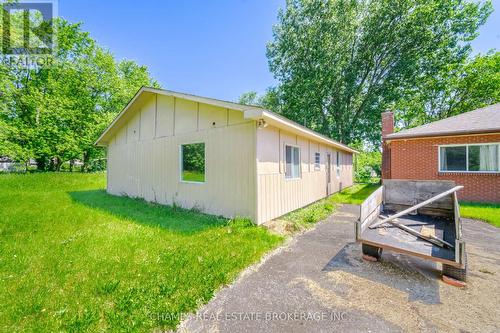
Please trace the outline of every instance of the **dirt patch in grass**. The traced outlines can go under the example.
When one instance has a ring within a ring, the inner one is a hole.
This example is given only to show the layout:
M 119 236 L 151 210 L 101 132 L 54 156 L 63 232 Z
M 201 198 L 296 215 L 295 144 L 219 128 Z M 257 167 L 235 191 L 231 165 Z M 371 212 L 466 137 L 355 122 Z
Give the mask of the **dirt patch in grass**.
M 262 225 L 265 227 L 271 232 L 275 234 L 289 236 L 299 233 L 304 230 L 307 228 L 305 228 L 300 225 L 286 220 L 280 219 L 276 219 L 267 222 Z

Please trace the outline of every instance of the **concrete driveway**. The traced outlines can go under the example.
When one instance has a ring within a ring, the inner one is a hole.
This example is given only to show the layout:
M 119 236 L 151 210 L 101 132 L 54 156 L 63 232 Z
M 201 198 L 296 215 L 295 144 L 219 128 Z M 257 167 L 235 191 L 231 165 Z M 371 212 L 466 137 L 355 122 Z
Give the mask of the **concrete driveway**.
M 356 207 L 344 206 L 327 220 L 317 224 L 316 228 L 297 237 L 286 246 L 276 251 L 265 259 L 263 263 L 249 269 L 232 285 L 222 290 L 207 304 L 181 324 L 179 331 L 200 332 L 394 332 L 408 331 L 439 332 L 445 331 L 500 332 L 500 229 L 478 221 L 464 219 L 463 230 L 467 245 L 470 274 L 467 288 L 461 289 L 440 282 L 440 267 L 434 263 L 385 251 L 381 262 L 372 263 L 362 260 L 360 246 L 354 242 L 354 226 Z

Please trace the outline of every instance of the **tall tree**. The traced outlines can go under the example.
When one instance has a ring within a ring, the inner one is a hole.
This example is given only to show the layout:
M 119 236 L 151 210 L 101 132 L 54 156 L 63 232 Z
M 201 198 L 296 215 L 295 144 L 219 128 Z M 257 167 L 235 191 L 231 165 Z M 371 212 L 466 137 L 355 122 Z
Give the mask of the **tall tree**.
M 492 52 L 485 55 L 478 55 L 466 63 L 458 65 L 432 76 L 422 78 L 413 88 L 401 88 L 406 90 L 407 98 L 399 100 L 394 106 L 399 127 L 404 128 L 412 127 L 472 110 L 488 105 L 500 102 L 500 52 Z
M 1 96 L 2 102 L 0 106 L 0 131 L 7 140 L 0 142 L 0 153 L 21 160 L 36 158 L 40 169 L 59 170 L 63 162 L 78 159 L 84 162 L 83 170 L 87 169 L 89 161 L 103 156 L 103 151 L 93 145 L 101 132 L 141 86 L 159 86 L 148 74 L 147 68 L 130 61 L 117 62 L 111 53 L 97 45 L 87 32 L 81 31 L 81 24 L 74 24 L 60 19 L 56 20 L 58 45 L 52 66 L 4 66 L 5 74 L 0 77 L 0 84 L 5 84 L 10 88 L 8 94 Z M 2 81 L 3 76 L 7 77 Z
M 238 103 L 248 105 L 255 105 L 260 106 L 261 104 L 261 98 L 256 91 L 250 91 L 244 93 L 240 95 L 238 99 Z
M 408 97 L 408 90 L 401 87 L 412 87 L 421 80 L 464 63 L 470 52 L 469 42 L 477 36 L 477 31 L 493 9 L 489 1 L 479 3 L 463 0 L 402 0 L 398 1 L 358 0 L 288 0 L 285 10 L 278 14 L 279 23 L 274 27 L 274 40 L 268 44 L 267 53 L 271 70 L 280 83 L 278 89 L 281 103 L 279 110 L 284 115 L 345 143 L 350 143 L 359 139 L 376 143 L 380 135 L 380 114 L 383 110 Z
M 282 106 L 282 96 L 281 98 L 279 87 L 269 87 L 264 94 L 260 95 L 257 92 L 253 91 L 246 92 L 240 95 L 237 102 L 241 104 L 254 105 L 262 107 L 279 113 Z

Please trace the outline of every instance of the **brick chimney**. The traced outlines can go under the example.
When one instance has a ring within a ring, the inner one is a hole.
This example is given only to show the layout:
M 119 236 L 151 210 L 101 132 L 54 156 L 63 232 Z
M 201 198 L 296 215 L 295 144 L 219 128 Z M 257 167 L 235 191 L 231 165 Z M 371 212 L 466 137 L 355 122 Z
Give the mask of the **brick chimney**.
M 391 154 L 390 145 L 385 141 L 385 136 L 394 132 L 394 114 L 392 111 L 388 111 L 381 114 L 382 120 L 382 168 L 381 172 L 382 174 L 382 179 L 391 179 Z

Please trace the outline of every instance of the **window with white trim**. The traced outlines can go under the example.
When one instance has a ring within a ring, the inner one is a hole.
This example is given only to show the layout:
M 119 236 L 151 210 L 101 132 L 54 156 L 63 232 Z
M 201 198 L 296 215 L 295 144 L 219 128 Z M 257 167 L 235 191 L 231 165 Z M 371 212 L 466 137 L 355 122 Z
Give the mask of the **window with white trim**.
M 315 170 L 320 170 L 320 154 L 319 152 L 315 152 L 315 162 L 314 166 Z
M 300 152 L 298 147 L 290 146 L 286 145 L 285 148 L 285 156 L 286 160 L 285 171 L 285 178 L 289 179 L 300 178 Z
M 201 183 L 205 183 L 205 143 L 194 143 L 192 144 L 182 144 L 180 149 L 181 157 L 181 181 L 188 182 Z
M 341 156 L 338 150 L 336 153 L 336 172 L 337 178 L 340 178 L 340 156 Z
M 500 144 L 495 143 L 493 144 L 479 144 L 461 145 L 439 146 L 439 170 L 444 172 L 449 171 L 482 172 L 500 172 Z

